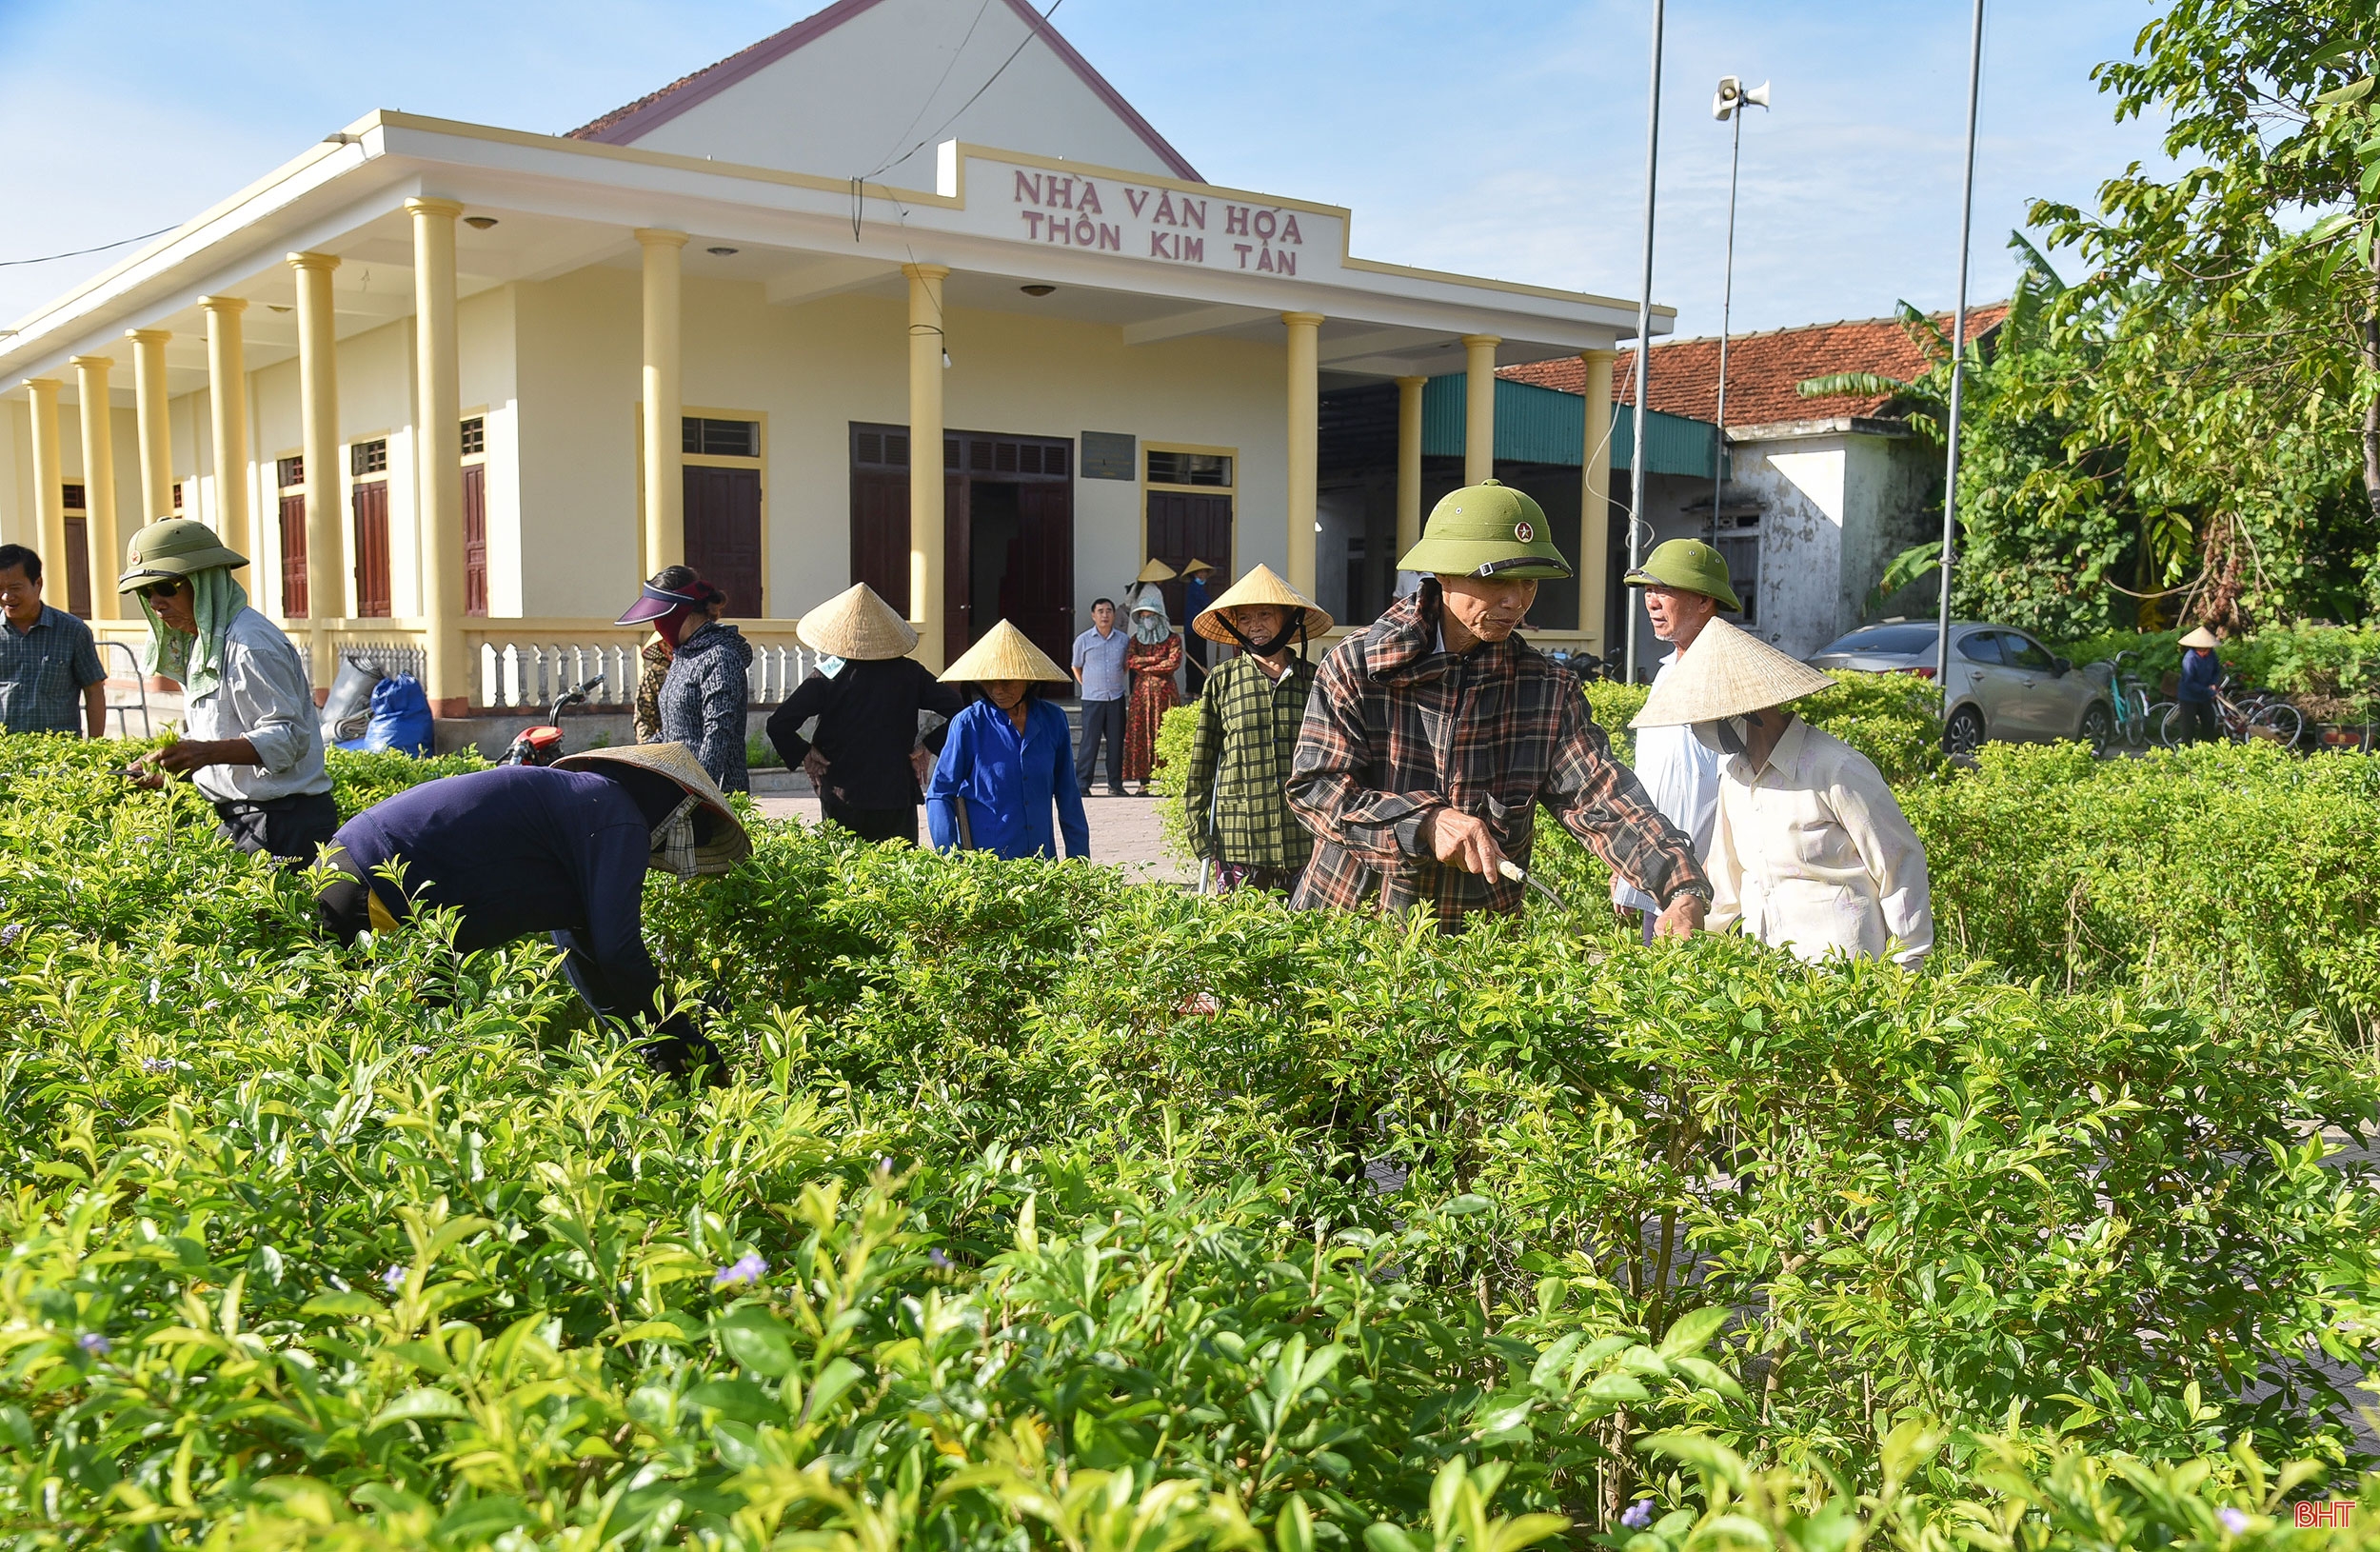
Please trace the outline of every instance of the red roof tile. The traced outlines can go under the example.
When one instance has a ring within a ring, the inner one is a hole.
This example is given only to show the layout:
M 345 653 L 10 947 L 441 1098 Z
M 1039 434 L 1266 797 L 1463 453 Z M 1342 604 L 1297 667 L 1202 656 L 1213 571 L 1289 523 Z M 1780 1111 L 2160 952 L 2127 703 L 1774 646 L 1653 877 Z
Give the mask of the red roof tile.
M 1858 370 L 1907 380 L 1922 374 L 1929 360 L 1896 317 L 1808 326 L 1735 336 L 1729 341 L 1727 422 L 1734 427 L 1874 415 L 1889 402 L 1882 396 L 1848 395 L 1803 397 L 1796 388 L 1803 380 Z M 1710 423 L 1716 418 L 1719 345 L 1716 337 L 1655 343 L 1648 368 L 1648 408 Z M 1498 369 L 1501 376 L 1574 393 L 1582 391 L 1583 364 L 1577 356 Z M 1633 404 L 1635 363 L 1633 350 L 1620 352 L 1614 367 L 1614 397 L 1617 403 Z M 2005 302 L 1972 308 L 1966 320 L 1970 341 L 1997 325 L 2008 310 Z M 1936 313 L 1935 322 L 1947 332 L 1952 316 Z

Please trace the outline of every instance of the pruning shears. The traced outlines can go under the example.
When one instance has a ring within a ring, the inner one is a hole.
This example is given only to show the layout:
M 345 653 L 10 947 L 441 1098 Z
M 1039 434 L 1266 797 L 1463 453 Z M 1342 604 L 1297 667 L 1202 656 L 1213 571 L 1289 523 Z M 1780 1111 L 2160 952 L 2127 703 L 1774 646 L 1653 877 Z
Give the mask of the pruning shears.
M 1499 859 L 1498 867 L 1499 875 L 1508 880 L 1521 883 L 1542 894 L 1557 909 L 1567 912 L 1567 906 L 1557 893 L 1548 885 L 1509 859 Z

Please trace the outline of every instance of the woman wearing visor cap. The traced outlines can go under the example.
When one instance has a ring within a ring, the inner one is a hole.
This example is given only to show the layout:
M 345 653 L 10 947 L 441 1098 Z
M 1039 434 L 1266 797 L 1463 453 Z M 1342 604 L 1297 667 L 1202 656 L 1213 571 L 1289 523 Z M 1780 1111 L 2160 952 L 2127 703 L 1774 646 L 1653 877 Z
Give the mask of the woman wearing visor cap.
M 684 743 L 724 791 L 748 791 L 746 730 L 749 693 L 746 673 L 753 650 L 736 627 L 720 622 L 728 596 L 684 566 L 665 568 L 644 586 L 639 598 L 617 624 L 651 624 L 657 636 L 671 648 L 669 665 L 653 704 L 661 742 Z M 640 680 L 640 711 L 645 685 Z

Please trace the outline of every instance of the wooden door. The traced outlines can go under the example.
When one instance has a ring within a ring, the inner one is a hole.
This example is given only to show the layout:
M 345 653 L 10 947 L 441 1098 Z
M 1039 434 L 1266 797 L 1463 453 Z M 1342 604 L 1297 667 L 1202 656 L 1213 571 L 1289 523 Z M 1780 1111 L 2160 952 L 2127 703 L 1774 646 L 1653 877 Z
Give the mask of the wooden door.
M 760 470 L 753 468 L 689 466 L 683 468 L 684 563 L 727 594 L 726 616 L 755 619 L 764 615 Z
M 85 621 L 92 618 L 92 580 L 89 555 L 88 520 L 85 512 L 69 511 L 64 515 L 65 557 L 68 610 Z
M 485 464 L 465 465 L 462 472 L 464 547 L 466 572 L 465 603 L 466 616 L 486 617 L 488 613 Z
M 849 575 L 853 581 L 864 583 L 905 619 L 910 615 L 909 514 L 906 472 L 855 468 L 851 473 L 851 540 Z
M 358 618 L 389 618 L 391 614 L 390 550 L 387 482 L 384 480 L 355 485 L 352 489 L 356 603 Z
M 281 563 L 282 611 L 286 618 L 309 618 L 308 557 L 307 546 L 307 496 L 301 492 L 279 497 L 279 533 Z
M 1194 557 L 1217 567 L 1209 597 L 1220 596 L 1234 578 L 1233 543 L 1233 498 L 1230 494 L 1151 491 L 1147 494 L 1146 541 L 1148 557 L 1161 561 L 1178 572 Z M 1184 585 L 1179 576 L 1161 586 L 1172 623 L 1186 627 Z
M 1015 625 L 1062 667 L 1069 661 L 1075 629 L 1071 482 L 1023 483 L 1019 488 L 1022 544 L 1022 574 L 1015 590 Z

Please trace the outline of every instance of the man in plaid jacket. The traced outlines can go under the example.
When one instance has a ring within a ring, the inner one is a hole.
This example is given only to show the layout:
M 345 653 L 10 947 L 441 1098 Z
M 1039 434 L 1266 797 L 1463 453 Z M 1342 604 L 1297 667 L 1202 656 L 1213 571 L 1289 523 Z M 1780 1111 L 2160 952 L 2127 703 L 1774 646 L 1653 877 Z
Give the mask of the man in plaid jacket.
M 1526 495 L 1492 480 L 1452 492 L 1434 508 L 1422 539 L 1398 565 L 1426 574 L 1419 587 L 1326 657 L 1310 700 L 1286 793 L 1292 808 L 1319 842 L 1292 904 L 1398 914 L 1423 905 L 1451 931 L 1471 912 L 1517 913 L 1525 886 L 1498 873 L 1506 858 L 1526 869 L 1540 804 L 1616 871 L 1662 905 L 1656 932 L 1684 937 L 1698 927 L 1712 893 L 1689 838 L 1658 811 L 1589 715 L 1578 679 L 1515 636 L 1541 580 L 1572 574 L 1548 536 L 1543 510 Z

